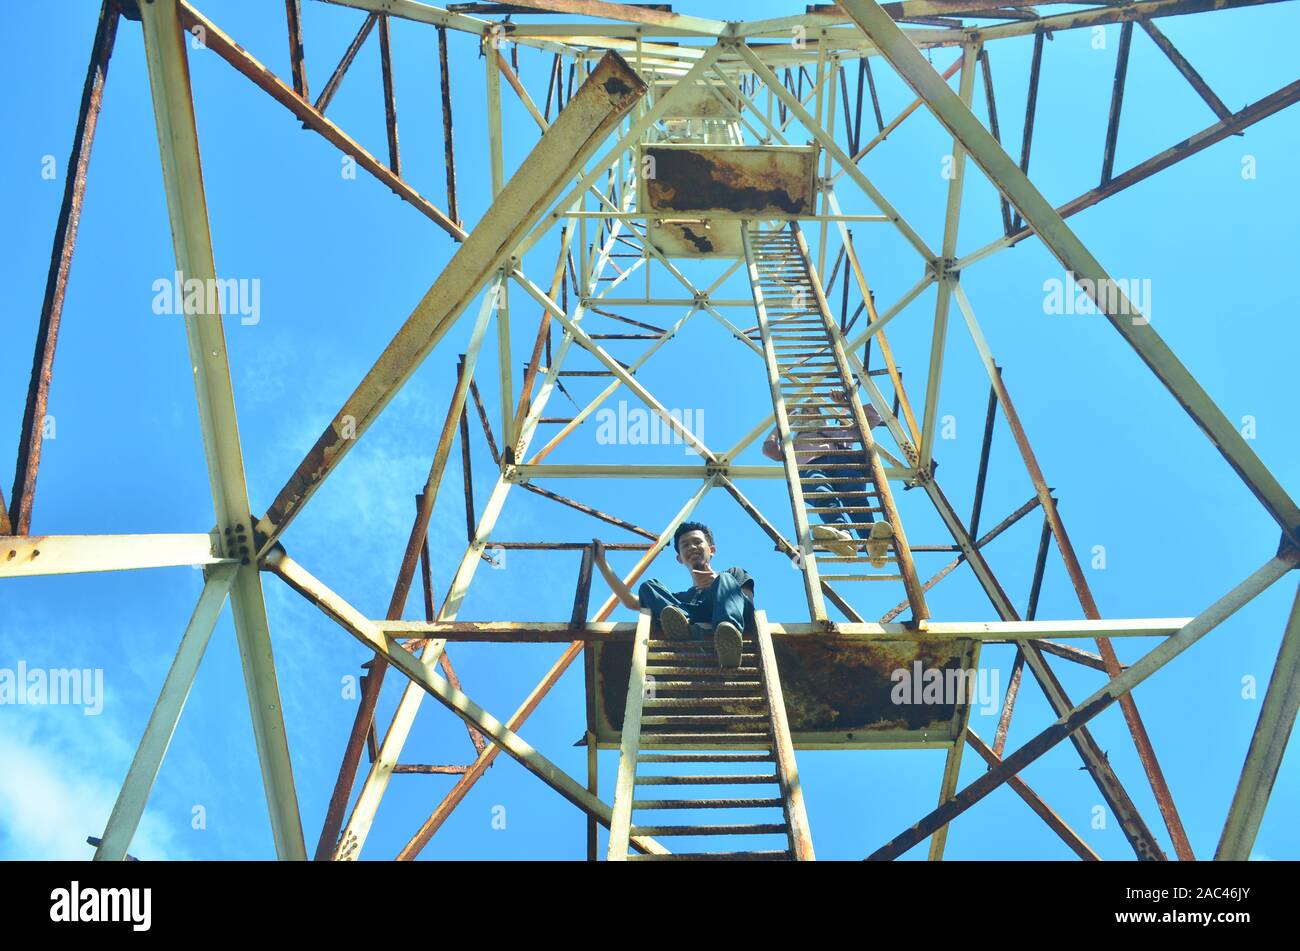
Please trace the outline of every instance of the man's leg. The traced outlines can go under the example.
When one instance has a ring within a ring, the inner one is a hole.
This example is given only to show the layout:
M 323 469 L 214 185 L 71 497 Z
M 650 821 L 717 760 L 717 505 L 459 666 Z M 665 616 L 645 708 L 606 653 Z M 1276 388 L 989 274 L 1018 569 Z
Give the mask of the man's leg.
M 714 633 L 715 652 L 720 667 L 739 667 L 742 651 L 746 599 L 742 593 L 740 585 L 732 575 L 724 572 L 719 574 L 709 589 L 710 610 Z
M 716 628 L 717 624 L 726 621 L 743 630 L 745 623 L 745 605 L 747 601 L 742 592 L 739 584 L 733 575 L 722 571 L 714 580 L 709 590 L 710 606 L 710 623 Z
M 851 543 L 852 533 L 843 524 L 853 521 L 849 512 L 843 511 L 845 500 L 839 497 L 839 492 L 855 490 L 855 484 L 833 481 L 846 475 L 857 475 L 850 470 L 825 469 L 821 466 L 830 461 L 841 461 L 839 456 L 820 456 L 811 460 L 808 468 L 801 470 L 801 477 L 818 480 L 806 485 L 803 491 L 817 493 L 806 497 L 804 501 L 819 510 L 815 513 L 824 525 L 812 525 L 811 532 L 813 539 L 823 542 L 834 554 L 850 558 L 856 553 L 856 547 Z
M 638 596 L 641 607 L 649 609 L 652 614 L 653 623 L 670 639 L 679 639 L 689 636 L 689 622 L 686 614 L 677 598 L 658 579 L 652 579 L 643 583 L 638 590 Z
M 666 606 L 680 606 L 675 596 L 657 579 L 651 579 L 641 584 L 638 590 L 638 596 L 641 607 L 650 609 L 654 621 L 658 623 L 661 611 Z
M 853 477 L 862 481 L 838 483 L 839 491 L 843 493 L 864 492 L 868 487 L 865 470 L 844 470 L 842 474 L 846 477 Z M 878 500 L 870 497 L 851 495 L 847 497 L 837 497 L 835 504 L 842 509 L 847 506 L 870 507 L 877 505 Z M 875 522 L 875 512 L 841 512 L 843 522 Z M 865 540 L 871 537 L 871 527 L 859 527 L 853 530 L 858 537 Z

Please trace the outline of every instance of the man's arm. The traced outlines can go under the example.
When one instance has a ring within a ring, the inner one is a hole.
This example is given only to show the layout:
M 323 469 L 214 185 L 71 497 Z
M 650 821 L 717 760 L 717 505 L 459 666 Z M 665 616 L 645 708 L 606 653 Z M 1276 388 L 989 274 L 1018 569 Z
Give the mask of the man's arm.
M 774 428 L 768 436 L 762 446 L 762 454 L 766 457 L 778 461 L 783 461 L 783 456 L 780 447 L 780 438 L 778 428 Z
M 611 589 L 624 606 L 637 611 L 641 609 L 639 598 L 624 584 L 622 580 L 608 565 L 606 561 L 603 543 L 598 539 L 593 539 L 593 559 L 594 563 L 606 580 Z

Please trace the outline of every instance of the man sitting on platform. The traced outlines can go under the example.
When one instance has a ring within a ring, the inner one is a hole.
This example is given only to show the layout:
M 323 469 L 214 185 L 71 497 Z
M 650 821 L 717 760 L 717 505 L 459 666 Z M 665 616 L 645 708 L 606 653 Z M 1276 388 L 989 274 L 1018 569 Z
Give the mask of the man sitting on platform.
M 637 597 L 607 565 L 601 540 L 593 539 L 594 562 L 620 601 L 633 610 L 650 609 L 654 622 L 668 640 L 704 639 L 712 631 L 719 667 L 739 667 L 741 658 L 743 631 L 752 625 L 754 579 L 741 568 L 733 567 L 719 573 L 710 566 L 717 549 L 710 529 L 700 522 L 683 522 L 674 533 L 676 560 L 685 565 L 691 574 L 693 586 L 685 591 L 672 593 L 657 578 L 642 583 Z

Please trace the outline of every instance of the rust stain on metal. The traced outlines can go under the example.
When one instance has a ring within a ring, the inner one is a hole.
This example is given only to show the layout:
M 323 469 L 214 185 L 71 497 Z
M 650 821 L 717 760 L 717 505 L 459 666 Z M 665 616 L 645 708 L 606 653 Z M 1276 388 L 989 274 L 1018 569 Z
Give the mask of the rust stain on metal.
M 684 238 L 689 241 L 696 249 L 702 253 L 709 253 L 714 250 L 714 246 L 708 235 L 698 235 L 689 226 L 683 225 L 681 228 L 681 232 Z
M 602 87 L 612 96 L 618 97 L 626 95 L 632 92 L 632 87 L 627 83 L 615 76 L 605 80 Z
M 651 210 L 669 212 L 697 212 L 718 211 L 739 214 L 799 215 L 809 213 L 813 207 L 812 178 L 809 162 L 815 161 L 815 150 L 778 150 L 722 146 L 680 147 L 646 146 L 645 155 L 653 159 L 654 177 L 646 179 L 646 195 Z

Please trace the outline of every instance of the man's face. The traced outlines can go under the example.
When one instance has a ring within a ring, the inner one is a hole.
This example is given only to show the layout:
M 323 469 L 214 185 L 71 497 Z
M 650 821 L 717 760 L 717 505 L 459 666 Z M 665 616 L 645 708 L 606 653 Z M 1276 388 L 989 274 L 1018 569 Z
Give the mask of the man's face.
M 704 533 L 698 530 L 693 530 L 681 536 L 678 542 L 678 551 L 677 560 L 693 570 L 701 570 L 708 567 L 712 557 L 716 551 L 716 547 L 710 543 Z

